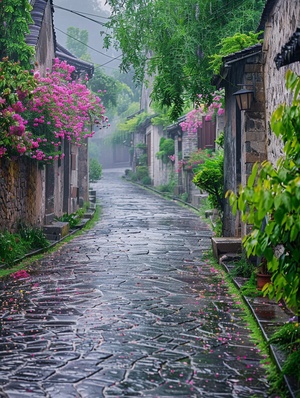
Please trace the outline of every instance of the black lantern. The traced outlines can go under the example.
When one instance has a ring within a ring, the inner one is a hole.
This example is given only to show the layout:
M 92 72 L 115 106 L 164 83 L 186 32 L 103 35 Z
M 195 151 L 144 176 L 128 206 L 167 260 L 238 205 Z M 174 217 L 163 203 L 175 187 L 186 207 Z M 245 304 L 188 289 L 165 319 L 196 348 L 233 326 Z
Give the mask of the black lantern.
M 248 110 L 251 108 L 251 105 L 254 98 L 254 91 L 252 90 L 244 89 L 240 89 L 240 90 L 232 94 L 235 96 L 236 96 L 237 103 L 241 111 Z

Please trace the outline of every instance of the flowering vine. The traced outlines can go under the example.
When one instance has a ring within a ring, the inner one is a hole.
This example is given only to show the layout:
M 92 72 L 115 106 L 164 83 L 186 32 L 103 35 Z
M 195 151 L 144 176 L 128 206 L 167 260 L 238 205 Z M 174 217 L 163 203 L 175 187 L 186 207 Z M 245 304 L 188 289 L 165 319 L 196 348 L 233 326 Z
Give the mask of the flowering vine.
M 198 128 L 202 128 L 203 115 L 206 121 L 212 120 L 216 115 L 220 116 L 224 114 L 224 91 L 223 89 L 213 93 L 213 101 L 209 104 L 206 103 L 206 99 L 200 94 L 198 95 L 199 101 L 204 103 L 204 105 L 198 105 L 191 111 L 186 115 L 185 121 L 181 122 L 180 125 L 183 132 L 187 132 L 189 136 L 190 135 L 197 133 Z
M 81 145 L 87 138 L 93 136 L 94 132 L 89 130 L 88 126 L 96 124 L 102 124 L 108 120 L 104 115 L 105 109 L 99 97 L 95 96 L 86 86 L 84 82 L 72 80 L 72 74 L 76 68 L 56 59 L 55 59 L 52 71 L 48 71 L 45 77 L 41 77 L 37 71 L 32 75 L 25 71 L 17 64 L 12 64 L 6 59 L 0 66 L 0 72 L 6 68 L 2 87 L 0 83 L 0 110 L 2 118 L 0 137 L 0 157 L 7 155 L 25 154 L 34 159 L 41 161 L 51 161 L 64 156 L 61 150 L 62 141 L 67 140 L 77 145 Z M 7 91 L 9 75 L 14 71 L 11 85 Z M 19 75 L 23 76 L 22 84 L 12 84 L 19 79 Z

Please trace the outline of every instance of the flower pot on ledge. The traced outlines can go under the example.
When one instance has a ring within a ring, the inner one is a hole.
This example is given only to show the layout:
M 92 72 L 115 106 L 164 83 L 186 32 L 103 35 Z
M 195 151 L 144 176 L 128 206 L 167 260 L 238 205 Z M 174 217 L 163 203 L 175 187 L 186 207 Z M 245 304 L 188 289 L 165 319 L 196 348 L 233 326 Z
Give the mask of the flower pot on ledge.
M 271 275 L 266 273 L 258 273 L 256 274 L 257 288 L 261 291 L 264 286 L 264 285 L 271 282 Z

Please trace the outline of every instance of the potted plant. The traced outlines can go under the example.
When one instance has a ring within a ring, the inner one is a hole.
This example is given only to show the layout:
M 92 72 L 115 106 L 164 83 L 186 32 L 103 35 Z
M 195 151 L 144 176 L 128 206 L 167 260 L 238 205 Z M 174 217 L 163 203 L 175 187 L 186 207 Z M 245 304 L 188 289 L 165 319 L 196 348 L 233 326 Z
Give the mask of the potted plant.
M 279 106 L 273 114 L 271 120 L 272 131 L 281 138 L 284 144 L 284 155 L 280 158 L 275 166 L 266 160 L 261 165 L 255 164 L 246 186 L 239 189 L 238 193 L 231 192 L 227 193 L 234 212 L 240 211 L 242 221 L 253 228 L 250 233 L 244 237 L 243 242 L 247 256 L 256 256 L 265 258 L 267 270 L 272 274 L 271 282 L 264 285 L 263 292 L 278 301 L 284 299 L 287 305 L 298 315 L 300 314 L 300 250 L 299 246 L 300 238 L 300 132 L 300 77 L 289 70 L 286 75 L 286 87 L 294 93 L 291 105 L 283 104 Z M 265 228 L 261 228 L 265 220 L 267 220 Z
M 256 275 L 256 284 L 258 289 L 261 290 L 263 289 L 266 284 L 271 283 L 271 274 L 268 270 L 267 262 L 265 258 L 263 258 L 258 265 Z

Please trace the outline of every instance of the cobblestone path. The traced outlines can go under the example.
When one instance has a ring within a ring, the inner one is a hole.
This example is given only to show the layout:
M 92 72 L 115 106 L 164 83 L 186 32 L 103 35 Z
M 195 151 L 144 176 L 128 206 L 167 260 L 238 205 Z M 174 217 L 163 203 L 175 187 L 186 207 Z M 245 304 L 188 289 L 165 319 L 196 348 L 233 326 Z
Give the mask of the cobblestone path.
M 49 397 L 53 398 L 70 397 L 90 398 L 113 397 L 247 397 L 268 397 L 264 368 L 260 367 L 261 354 L 249 337 L 249 332 L 236 298 L 229 294 L 226 285 L 214 268 L 201 258 L 203 251 L 210 247 L 211 232 L 196 214 L 120 178 L 121 173 L 106 171 L 101 181 L 94 185 L 103 208 L 101 218 L 94 228 L 65 245 L 56 253 L 46 256 L 30 272 L 30 278 L 2 283 L 0 293 L 1 304 L 0 371 L 0 397 L 21 398 Z

